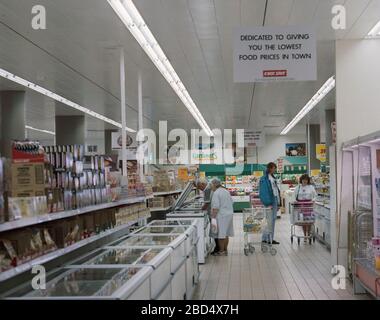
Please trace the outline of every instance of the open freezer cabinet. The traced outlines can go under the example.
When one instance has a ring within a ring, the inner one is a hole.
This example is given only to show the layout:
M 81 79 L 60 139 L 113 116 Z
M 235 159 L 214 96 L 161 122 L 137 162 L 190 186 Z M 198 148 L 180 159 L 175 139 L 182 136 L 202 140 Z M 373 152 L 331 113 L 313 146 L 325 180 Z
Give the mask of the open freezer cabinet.
M 71 267 L 70 266 L 54 270 L 47 275 L 46 289 L 33 289 L 30 282 L 15 289 L 5 295 L 5 298 L 11 299 L 46 300 L 104 300 L 117 299 L 146 300 L 150 299 L 150 276 L 153 268 L 132 266 L 128 267 L 113 267 L 93 266 Z

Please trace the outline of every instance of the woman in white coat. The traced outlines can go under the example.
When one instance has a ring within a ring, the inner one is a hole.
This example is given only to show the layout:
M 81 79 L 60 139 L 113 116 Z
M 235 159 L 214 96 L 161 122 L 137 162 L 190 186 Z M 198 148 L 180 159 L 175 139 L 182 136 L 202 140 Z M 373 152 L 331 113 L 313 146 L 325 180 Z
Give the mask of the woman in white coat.
M 306 202 L 315 201 L 317 194 L 314 187 L 311 183 L 311 179 L 310 178 L 307 174 L 304 174 L 300 177 L 299 184 L 295 189 L 294 194 L 294 202 Z M 311 227 L 311 225 L 303 225 L 303 231 L 305 238 L 306 237 L 310 235 Z M 308 239 L 304 238 L 305 243 Z
M 229 191 L 222 187 L 220 179 L 213 179 L 211 182 L 211 186 L 213 193 L 211 201 L 211 217 L 217 220 L 217 240 L 219 251 L 214 253 L 214 255 L 219 255 L 226 256 L 228 253 L 228 249 L 229 237 L 234 236 L 233 223 L 233 201 Z

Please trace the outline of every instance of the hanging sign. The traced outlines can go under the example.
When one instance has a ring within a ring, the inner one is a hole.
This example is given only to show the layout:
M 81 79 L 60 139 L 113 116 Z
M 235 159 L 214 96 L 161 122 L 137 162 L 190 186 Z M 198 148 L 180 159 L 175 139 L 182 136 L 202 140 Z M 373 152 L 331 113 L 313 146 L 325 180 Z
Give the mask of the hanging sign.
M 133 135 L 129 133 L 128 133 L 126 137 L 126 149 L 127 159 L 130 160 L 136 160 L 137 147 L 137 143 L 135 138 L 135 134 Z M 122 142 L 122 136 L 121 132 L 112 132 L 111 135 L 111 145 L 113 150 L 121 150 Z
M 324 144 L 316 144 L 316 157 L 319 161 L 324 162 L 326 162 L 326 145 Z
M 234 52 L 233 56 L 234 70 L 234 82 L 240 83 L 245 82 L 291 81 L 313 81 L 317 80 L 317 66 L 316 37 L 314 28 L 307 26 L 282 26 L 280 27 L 240 27 L 236 29 L 234 37 Z
M 263 131 L 244 131 L 244 136 L 245 146 L 248 147 L 260 147 L 264 145 L 265 143 L 265 136 Z

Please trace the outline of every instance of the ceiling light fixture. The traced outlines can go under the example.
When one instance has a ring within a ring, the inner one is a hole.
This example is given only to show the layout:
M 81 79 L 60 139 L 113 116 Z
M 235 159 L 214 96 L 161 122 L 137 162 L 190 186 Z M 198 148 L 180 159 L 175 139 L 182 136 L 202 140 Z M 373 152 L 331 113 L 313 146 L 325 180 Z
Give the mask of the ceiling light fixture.
M 301 110 L 286 127 L 282 130 L 281 135 L 286 135 L 299 121 L 317 105 L 335 86 L 336 81 L 334 76 L 330 77 L 326 82 L 318 91 Z
M 40 129 L 27 125 L 26 124 L 25 128 L 31 130 L 44 133 L 52 135 L 55 135 L 55 132 L 47 130 Z
M 380 37 L 380 21 L 371 29 L 366 37 L 367 38 L 369 39 L 376 38 Z
M 30 89 L 40 93 L 53 99 L 75 109 L 94 117 L 98 119 L 113 125 L 119 128 L 123 128 L 122 127 L 121 123 L 115 121 L 104 116 L 89 109 L 79 105 L 63 97 L 44 88 L 15 75 L 5 70 L 0 68 L 0 76 L 1 76 L 9 80 L 24 86 Z M 137 132 L 132 129 L 127 127 L 125 131 L 133 132 Z
M 166 56 L 145 22 L 143 18 L 131 0 L 107 0 L 113 9 L 154 64 L 178 96 L 185 106 L 208 136 L 213 136 L 213 133 L 195 104 Z

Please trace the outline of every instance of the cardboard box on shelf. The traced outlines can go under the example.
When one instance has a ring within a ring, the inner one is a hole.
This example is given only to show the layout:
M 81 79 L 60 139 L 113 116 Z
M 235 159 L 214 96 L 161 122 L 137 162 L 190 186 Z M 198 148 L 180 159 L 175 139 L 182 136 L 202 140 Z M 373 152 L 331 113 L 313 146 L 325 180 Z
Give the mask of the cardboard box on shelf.
M 11 166 L 11 175 L 10 188 L 11 190 L 26 189 L 45 189 L 44 168 L 44 163 L 13 163 Z

